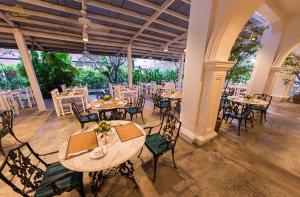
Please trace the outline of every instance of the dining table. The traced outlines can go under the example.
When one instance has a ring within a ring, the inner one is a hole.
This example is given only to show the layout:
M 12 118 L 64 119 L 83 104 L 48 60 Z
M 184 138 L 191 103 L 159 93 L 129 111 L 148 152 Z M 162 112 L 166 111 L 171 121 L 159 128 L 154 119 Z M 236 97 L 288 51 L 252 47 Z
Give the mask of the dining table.
M 65 141 L 59 148 L 58 157 L 60 162 L 64 167 L 73 171 L 80 172 L 88 172 L 92 178 L 91 185 L 91 189 L 95 196 L 97 195 L 103 185 L 105 179 L 112 177 L 118 174 L 125 177 L 129 179 L 137 186 L 134 176 L 134 169 L 133 164 L 130 160 L 141 150 L 145 142 L 146 137 L 146 133 L 142 127 L 138 124 L 128 121 L 118 120 L 110 121 L 112 128 L 109 142 L 104 142 L 103 139 L 97 136 L 98 146 L 104 148 L 105 152 L 104 156 L 97 158 L 93 157 L 91 152 L 80 153 L 76 156 L 69 158 L 66 157 L 68 146 L 69 140 Z M 119 132 L 117 135 L 116 128 L 119 126 L 125 126 L 129 124 L 133 124 L 141 132 L 140 136 L 126 141 L 122 141 Z M 84 130 L 80 130 L 74 133 L 72 136 L 92 131 L 96 128 L 96 124 L 90 126 Z
M 228 96 L 227 99 L 231 101 L 239 103 L 245 105 L 250 105 L 254 106 L 252 105 L 267 107 L 269 104 L 269 102 L 265 100 L 255 98 L 249 99 L 245 99 L 244 97 L 240 96 Z
M 182 98 L 182 93 L 180 92 L 172 92 L 174 93 L 163 92 L 161 95 L 161 97 L 166 98 L 173 100 L 181 100 Z
M 119 108 L 123 108 L 127 105 L 127 101 L 118 97 L 116 97 L 106 101 L 102 99 L 93 101 L 91 104 L 91 109 L 96 110 L 107 110 Z

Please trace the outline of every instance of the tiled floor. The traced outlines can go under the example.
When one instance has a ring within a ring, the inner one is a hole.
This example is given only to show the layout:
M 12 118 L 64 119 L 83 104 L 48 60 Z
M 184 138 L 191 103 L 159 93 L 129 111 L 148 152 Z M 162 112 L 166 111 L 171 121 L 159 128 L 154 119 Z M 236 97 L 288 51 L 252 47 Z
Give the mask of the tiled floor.
M 189 144 L 180 138 L 176 148 L 176 156 L 177 169 L 173 168 L 171 154 L 165 154 L 159 161 L 156 183 L 151 182 L 153 167 L 150 153 L 144 148 L 141 158 L 132 158 L 136 168 L 135 176 L 139 185 L 139 189 L 135 189 L 130 181 L 118 176 L 111 179 L 104 186 L 101 196 L 203 196 L 300 196 L 300 112 L 300 105 L 284 103 L 274 103 L 271 107 L 268 114 L 268 121 L 262 124 L 256 121 L 253 129 L 249 128 L 248 133 L 242 128 L 241 137 L 237 137 L 237 129 L 236 122 L 222 125 L 218 137 L 201 147 Z M 20 116 L 16 118 L 14 129 L 17 136 L 23 141 L 29 141 L 37 152 L 44 153 L 56 150 L 67 139 L 69 135 L 77 131 L 80 127 L 75 118 L 71 116 L 64 118 L 57 118 L 51 106 L 46 112 L 40 113 L 30 109 L 23 110 Z M 160 122 L 156 112 L 152 114 L 152 103 L 147 101 L 145 113 L 145 120 L 147 126 Z M 0 196 L 17 196 L 8 186 L 0 181 Z M 12 137 L 8 136 L 1 140 L 6 151 L 17 145 Z M 84 179 L 87 196 L 92 196 L 89 186 L 89 178 L 86 174 Z M 56 161 L 56 155 L 44 158 L 49 162 Z M 70 193 L 66 193 L 62 196 L 79 196 L 75 191 Z M 141 124 L 140 118 L 133 120 Z M 259 120 L 259 114 L 257 114 L 257 120 Z M 1 162 L 4 157 L 0 156 Z

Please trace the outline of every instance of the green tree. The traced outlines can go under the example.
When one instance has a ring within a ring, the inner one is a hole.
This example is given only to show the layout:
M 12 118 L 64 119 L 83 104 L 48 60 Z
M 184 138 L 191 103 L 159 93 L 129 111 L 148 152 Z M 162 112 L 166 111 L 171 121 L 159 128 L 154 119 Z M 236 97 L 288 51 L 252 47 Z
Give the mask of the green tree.
M 60 88 L 60 85 L 65 84 L 68 86 L 72 85 L 75 76 L 77 72 L 77 69 L 71 65 L 71 59 L 70 55 L 66 53 L 54 52 L 43 52 L 39 53 L 34 51 L 32 53 L 32 59 L 33 65 L 42 93 L 46 97 L 50 97 L 50 91 L 56 88 Z M 18 65 L 18 66 L 23 76 L 27 76 L 22 61 Z
M 27 78 L 22 76 L 21 75 L 16 65 L 8 65 L 0 64 L 0 88 L 3 89 L 13 89 L 21 87 L 24 87 L 29 85 Z
M 294 80 L 294 75 L 297 79 L 297 81 L 300 81 L 300 56 L 294 53 L 291 53 L 285 60 L 282 66 L 282 68 L 285 70 L 281 71 L 289 76 L 283 79 L 283 83 L 286 85 Z
M 100 72 L 99 71 L 92 68 L 86 67 L 84 68 L 79 68 L 77 73 L 74 79 L 74 85 L 85 85 L 87 84 L 89 88 L 100 88 L 106 85 L 107 81 L 106 77 Z
M 235 42 L 230 54 L 229 61 L 233 61 L 237 63 L 227 72 L 226 80 L 227 80 L 226 87 L 230 81 L 234 83 L 243 82 L 249 80 L 253 67 L 252 61 L 255 57 L 257 52 L 261 47 L 261 37 L 263 33 L 268 27 L 261 26 L 257 26 L 248 22 L 239 35 Z

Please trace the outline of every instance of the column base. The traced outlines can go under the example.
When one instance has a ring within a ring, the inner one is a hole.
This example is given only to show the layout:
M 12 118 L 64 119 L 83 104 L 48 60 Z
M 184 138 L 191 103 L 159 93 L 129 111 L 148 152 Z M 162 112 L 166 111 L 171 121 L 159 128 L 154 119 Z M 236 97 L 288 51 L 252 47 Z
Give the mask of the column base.
M 194 141 L 197 145 L 201 146 L 205 144 L 214 138 L 218 135 L 215 131 L 213 131 L 204 136 L 199 135 L 199 137 L 198 135 Z
M 184 140 L 191 144 L 194 143 L 200 146 L 204 145 L 205 144 L 214 138 L 218 135 L 215 131 L 213 131 L 206 135 L 205 136 L 197 135 L 195 133 L 184 128 L 181 128 L 180 135 Z
M 195 142 L 193 141 L 197 138 L 196 137 L 195 133 L 186 129 L 182 127 L 181 126 L 180 133 L 180 137 L 181 137 L 186 141 L 191 144 Z

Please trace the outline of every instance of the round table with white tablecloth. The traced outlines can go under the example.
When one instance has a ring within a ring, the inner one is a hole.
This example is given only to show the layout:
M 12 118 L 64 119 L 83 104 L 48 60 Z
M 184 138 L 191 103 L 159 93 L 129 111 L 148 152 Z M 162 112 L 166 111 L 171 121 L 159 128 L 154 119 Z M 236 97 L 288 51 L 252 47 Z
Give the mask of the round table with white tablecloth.
M 135 126 L 141 131 L 143 135 L 139 137 L 127 141 L 121 142 L 117 134 L 117 139 L 113 140 L 111 144 L 106 146 L 106 153 L 103 157 L 96 159 L 92 158 L 90 152 L 85 153 L 77 156 L 66 159 L 66 153 L 68 145 L 68 141 L 64 142 L 61 146 L 59 150 L 58 157 L 61 164 L 65 167 L 71 170 L 81 172 L 90 172 L 93 177 L 92 184 L 92 188 L 93 192 L 97 193 L 100 191 L 99 182 L 107 178 L 112 174 L 120 172 L 124 176 L 130 179 L 136 184 L 133 175 L 133 165 L 130 159 L 140 151 L 143 146 L 145 142 L 146 136 L 144 129 L 138 124 L 134 123 Z M 115 121 L 111 121 L 111 125 L 114 127 L 119 125 L 123 125 L 133 123 L 129 121 L 123 121 L 117 120 Z M 82 132 L 94 130 L 93 129 L 97 126 L 95 125 Z M 79 131 L 74 134 L 78 134 L 83 131 Z M 127 173 L 122 172 L 125 168 Z M 117 131 L 113 129 L 112 133 Z M 98 144 L 102 144 L 98 140 Z M 98 185 L 97 187 L 94 185 Z
M 228 96 L 227 99 L 234 102 L 240 103 L 246 105 L 255 105 L 262 106 L 266 107 L 269 103 L 270 102 L 260 99 L 246 99 L 240 96 Z

